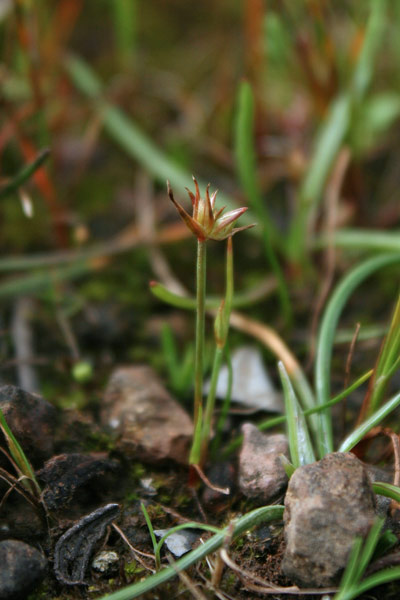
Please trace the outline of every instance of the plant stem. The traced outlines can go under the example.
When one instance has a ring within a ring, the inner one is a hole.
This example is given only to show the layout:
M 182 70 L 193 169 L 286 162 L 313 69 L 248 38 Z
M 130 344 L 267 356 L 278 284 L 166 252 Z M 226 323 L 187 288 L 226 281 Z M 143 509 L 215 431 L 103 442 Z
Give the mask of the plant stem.
M 202 426 L 201 443 L 201 466 L 205 463 L 207 457 L 208 447 L 211 429 L 211 424 L 214 411 L 217 385 L 219 374 L 221 367 L 229 329 L 229 323 L 232 306 L 233 296 L 233 250 L 232 237 L 227 238 L 226 267 L 226 286 L 225 297 L 221 304 L 216 317 L 214 325 L 214 332 L 216 344 L 210 387 L 207 399 Z
M 204 415 L 202 430 L 201 455 L 201 464 L 203 465 L 206 459 L 211 428 L 211 423 L 214 410 L 216 394 L 216 390 L 224 352 L 224 348 L 217 346 L 215 351 L 210 386 L 206 403 L 206 407 Z
M 190 464 L 199 464 L 200 458 L 201 432 L 201 428 L 203 408 L 203 366 L 204 344 L 205 314 L 205 299 L 206 281 L 205 277 L 206 271 L 206 242 L 198 239 L 197 246 L 196 285 L 196 330 L 195 353 L 195 374 L 194 397 L 194 434 L 189 461 Z

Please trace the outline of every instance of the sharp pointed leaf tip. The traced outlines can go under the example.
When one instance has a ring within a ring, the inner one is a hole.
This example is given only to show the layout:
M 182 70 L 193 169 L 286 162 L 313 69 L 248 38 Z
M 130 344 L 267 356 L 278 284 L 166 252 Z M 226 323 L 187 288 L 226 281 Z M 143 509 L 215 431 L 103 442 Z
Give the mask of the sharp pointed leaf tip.
M 214 209 L 216 197 L 218 193 L 218 190 L 217 190 L 211 195 L 211 199 L 210 200 L 212 208 Z
M 236 220 L 246 211 L 247 211 L 247 207 L 242 207 L 244 208 L 233 209 L 235 210 L 230 211 L 219 219 L 219 225 L 217 229 L 217 231 L 219 231 L 224 228 L 228 225 L 232 223 Z
M 233 229 L 232 234 L 233 235 L 234 235 L 239 232 L 247 230 L 257 225 L 258 224 L 254 223 L 252 224 L 251 224 L 236 228 Z
M 190 188 L 185 187 L 185 189 L 187 192 L 189 196 L 193 207 L 195 206 L 195 195 L 188 189 Z

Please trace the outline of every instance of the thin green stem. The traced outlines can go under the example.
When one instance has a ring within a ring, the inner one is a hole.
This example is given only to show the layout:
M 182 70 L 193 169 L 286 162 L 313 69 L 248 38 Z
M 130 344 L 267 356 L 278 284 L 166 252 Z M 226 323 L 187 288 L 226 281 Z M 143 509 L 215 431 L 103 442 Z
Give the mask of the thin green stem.
M 210 387 L 206 403 L 202 429 L 201 458 L 201 464 L 203 465 L 206 459 L 211 429 L 212 418 L 214 413 L 217 385 L 228 335 L 230 317 L 232 305 L 234 289 L 233 262 L 233 248 L 232 237 L 227 238 L 226 267 L 226 286 L 225 297 L 220 306 L 215 320 L 214 331 L 216 345 Z
M 216 393 L 219 373 L 221 368 L 224 351 L 222 347 L 217 346 L 215 351 L 209 392 L 208 393 L 204 415 L 202 431 L 202 439 L 201 462 L 203 465 L 206 458 L 208 447 L 208 443 L 210 436 L 212 417 L 214 412 Z
M 206 242 L 198 240 L 197 247 L 196 286 L 196 324 L 195 357 L 195 374 L 194 397 L 194 436 L 189 460 L 190 464 L 199 464 L 200 457 L 201 435 L 201 427 L 203 408 L 203 370 L 204 348 L 205 312 L 206 270 Z
M 216 427 L 216 433 L 212 443 L 212 456 L 214 460 L 216 458 L 216 454 L 220 446 L 224 428 L 225 423 L 228 416 L 230 406 L 231 402 L 232 388 L 233 378 L 233 372 L 231 359 L 228 344 L 226 344 L 224 350 L 227 362 L 228 374 L 228 382 L 226 395 L 222 406 L 221 413 L 217 422 Z

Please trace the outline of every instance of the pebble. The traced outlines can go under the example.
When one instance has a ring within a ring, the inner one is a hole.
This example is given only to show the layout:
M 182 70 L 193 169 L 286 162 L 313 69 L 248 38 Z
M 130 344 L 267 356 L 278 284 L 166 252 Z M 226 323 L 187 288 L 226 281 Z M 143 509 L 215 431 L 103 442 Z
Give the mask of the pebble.
M 366 537 L 375 518 L 375 498 L 365 465 L 350 453 L 331 453 L 318 462 L 299 467 L 290 479 L 285 500 L 284 523 L 284 533 L 286 545 L 282 568 L 285 575 L 301 587 L 325 587 L 338 584 L 356 536 Z
M 195 541 L 199 538 L 200 534 L 199 532 L 188 529 L 184 529 L 174 533 L 167 537 L 164 543 L 170 552 L 176 557 L 180 557 L 191 550 Z M 162 529 L 160 530 L 154 530 L 154 534 L 159 538 L 161 538 L 168 533 L 169 529 Z
M 32 591 L 39 585 L 46 575 L 47 567 L 47 560 L 39 551 L 23 542 L 15 540 L 5 540 L 0 543 L 0 596 L 1 600 L 25 600 Z
M 288 482 L 286 474 L 281 462 L 280 455 L 288 456 L 288 444 L 285 434 L 265 434 L 259 431 L 257 427 L 249 423 L 242 425 L 243 443 L 239 458 L 239 486 L 241 491 L 246 497 L 258 500 L 262 504 L 266 504 L 275 499 L 284 492 Z
M 111 575 L 118 571 L 119 565 L 119 555 L 114 551 L 101 551 L 96 555 L 91 564 L 93 570 L 106 576 Z
M 162 385 L 152 368 L 145 366 L 119 367 L 112 375 L 106 390 L 102 418 L 103 423 L 114 430 L 118 436 L 117 445 L 118 449 L 130 458 L 154 463 L 166 459 L 171 459 L 179 463 L 186 463 L 190 444 L 193 433 L 193 426 L 190 418 L 183 408 L 175 401 Z
M 262 354 L 258 348 L 251 346 L 244 346 L 235 350 L 232 354 L 231 361 L 233 374 L 231 396 L 231 401 L 240 404 L 247 409 L 260 410 L 274 412 L 283 412 L 283 404 L 281 394 L 276 391 L 273 385 L 272 380 L 264 365 Z M 223 366 L 220 371 L 217 384 L 216 394 L 217 398 L 224 400 L 228 392 L 229 372 L 227 366 Z M 204 391 L 207 395 L 210 387 L 210 381 L 205 383 Z

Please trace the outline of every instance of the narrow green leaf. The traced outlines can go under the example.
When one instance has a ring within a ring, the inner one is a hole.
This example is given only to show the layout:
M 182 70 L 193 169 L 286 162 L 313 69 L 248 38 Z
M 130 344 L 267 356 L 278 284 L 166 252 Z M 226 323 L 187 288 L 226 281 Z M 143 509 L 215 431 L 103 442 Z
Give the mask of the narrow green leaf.
M 400 393 L 398 393 L 386 403 L 381 408 L 358 427 L 342 442 L 338 451 L 341 452 L 348 452 L 361 441 L 368 432 L 373 428 L 381 424 L 384 419 L 395 409 L 400 405 Z
M 363 262 L 350 271 L 340 282 L 335 289 L 328 303 L 323 315 L 319 332 L 317 343 L 315 367 L 315 381 L 317 397 L 317 404 L 321 405 L 329 401 L 330 395 L 331 361 L 336 328 L 342 311 L 348 299 L 357 286 L 376 271 L 390 265 L 400 263 L 400 253 L 391 253 L 377 256 Z M 318 441 L 320 458 L 333 451 L 333 444 L 331 415 L 329 410 L 325 410 L 320 417 L 320 431 Z
M 285 368 L 282 362 L 279 362 L 278 366 L 284 393 L 285 407 L 287 422 L 288 437 L 291 459 L 295 468 L 310 463 L 315 462 L 315 457 L 306 421 L 298 403 L 292 384 Z
M 375 494 L 381 495 L 392 499 L 400 503 L 400 487 L 388 483 L 382 482 L 373 482 L 372 485 Z
M 49 156 L 50 152 L 49 149 L 42 150 L 34 161 L 23 168 L 17 175 L 12 178 L 12 180 L 0 188 L 0 200 L 10 195 L 16 191 L 22 185 L 27 182 L 38 169 L 42 166 Z
M 267 260 L 277 279 L 280 300 L 284 314 L 287 319 L 291 319 L 291 308 L 289 295 L 283 274 L 273 247 L 273 242 L 278 236 L 275 228 L 263 199 L 259 184 L 256 163 L 256 158 L 254 150 L 254 100 L 251 86 L 246 80 L 240 83 L 235 126 L 235 153 L 238 172 L 242 187 L 248 199 L 250 205 L 258 221 L 258 225 L 262 228 L 262 234 L 264 249 Z

